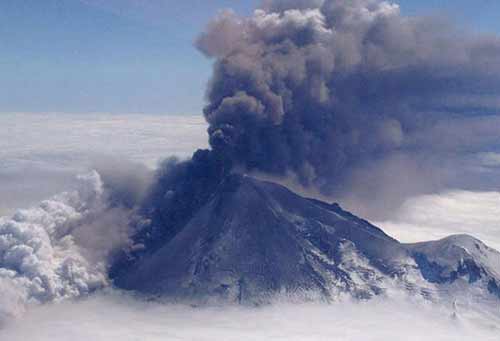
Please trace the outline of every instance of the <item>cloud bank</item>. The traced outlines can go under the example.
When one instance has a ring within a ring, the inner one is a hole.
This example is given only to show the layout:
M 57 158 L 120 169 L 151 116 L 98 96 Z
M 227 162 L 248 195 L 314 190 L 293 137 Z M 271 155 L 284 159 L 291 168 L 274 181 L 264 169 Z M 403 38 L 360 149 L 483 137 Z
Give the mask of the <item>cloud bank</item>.
M 373 223 L 402 242 L 419 242 L 425 240 L 440 239 L 453 234 L 466 234 L 473 235 L 495 249 L 500 250 L 500 192 L 477 192 L 450 190 L 445 192 L 414 197 L 407 199 L 396 212 L 392 212 L 389 220 Z
M 123 165 L 126 160 L 155 169 L 162 158 L 174 155 L 180 158 L 188 158 L 194 149 L 207 146 L 206 130 L 207 126 L 202 117 L 187 116 L 132 114 L 112 114 L 16 113 L 1 113 L 0 118 L 0 156 L 0 196 L 10 200 L 0 200 L 0 216 L 13 214 L 17 208 L 31 206 L 55 194 L 75 187 L 74 180 L 75 176 L 92 169 L 113 168 L 117 170 L 131 168 Z
M 456 308 L 435 306 L 424 302 L 415 302 L 405 298 L 378 300 L 363 303 L 346 301 L 326 305 L 318 304 L 303 304 L 295 305 L 283 303 L 261 308 L 223 307 L 196 308 L 148 302 L 115 292 L 110 292 L 79 301 L 39 307 L 28 314 L 24 320 L 12 323 L 5 329 L 0 331 L 0 337 L 10 341 L 23 340 L 51 341 L 66 340 L 70 334 L 72 340 L 120 341 L 145 340 L 151 341 L 162 340 L 194 340 L 201 341 L 230 340 L 280 340 L 315 341 L 332 339 L 345 341 L 354 340 L 382 341 L 402 339 L 410 341 L 425 340 L 497 340 L 499 329 L 498 319 L 460 305 Z

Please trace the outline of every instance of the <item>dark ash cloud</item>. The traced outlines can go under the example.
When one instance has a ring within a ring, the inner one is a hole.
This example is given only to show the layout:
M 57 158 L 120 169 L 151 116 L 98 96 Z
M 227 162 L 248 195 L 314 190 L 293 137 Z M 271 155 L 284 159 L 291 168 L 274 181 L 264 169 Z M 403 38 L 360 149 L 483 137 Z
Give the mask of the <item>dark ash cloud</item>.
M 205 116 L 209 124 L 210 143 L 215 153 L 223 153 L 237 166 L 247 171 L 256 171 L 278 175 L 295 174 L 303 185 L 314 186 L 326 193 L 335 192 L 353 170 L 369 161 L 391 158 L 392 154 L 423 155 L 426 151 L 445 154 L 480 151 L 500 143 L 499 107 L 500 83 L 500 38 L 493 36 L 481 36 L 462 31 L 443 19 L 401 16 L 398 5 L 385 1 L 371 0 L 342 1 L 334 0 L 317 1 L 311 0 L 284 1 L 268 0 L 250 17 L 241 17 L 230 11 L 222 12 L 207 28 L 197 41 L 198 48 L 215 61 L 213 75 L 207 93 Z
M 332 198 L 368 218 L 383 219 L 409 196 L 440 191 L 449 187 L 471 189 L 500 184 L 500 175 L 493 182 L 476 174 L 484 174 L 484 168 L 470 167 L 475 154 L 495 151 L 500 145 L 500 38 L 461 31 L 443 19 L 401 16 L 398 5 L 385 1 L 371 0 L 340 1 L 334 0 L 267 0 L 249 17 L 241 17 L 230 11 L 221 12 L 198 38 L 197 47 L 214 61 L 213 74 L 207 90 L 207 103 L 204 114 L 209 126 L 208 131 L 211 150 L 199 150 L 187 161 L 168 160 L 159 170 L 139 210 L 142 218 L 132 249 L 125 252 L 110 273 L 116 277 L 145 252 L 151 252 L 174 236 L 196 210 L 203 206 L 225 175 L 231 172 L 243 172 L 278 180 L 307 195 Z

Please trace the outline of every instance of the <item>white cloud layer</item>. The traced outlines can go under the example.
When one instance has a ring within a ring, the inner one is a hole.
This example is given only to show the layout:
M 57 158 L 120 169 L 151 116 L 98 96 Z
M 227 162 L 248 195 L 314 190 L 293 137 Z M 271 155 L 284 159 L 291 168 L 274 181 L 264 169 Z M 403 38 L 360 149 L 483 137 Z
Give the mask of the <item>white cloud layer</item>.
M 9 324 L 7 328 L 0 332 L 0 339 L 12 341 L 24 340 L 51 341 L 67 340 L 78 341 L 165 341 L 247 341 L 273 340 L 302 341 L 336 340 L 340 341 L 357 340 L 371 341 L 404 340 L 408 341 L 433 340 L 445 341 L 468 340 L 496 341 L 500 332 L 498 320 L 485 318 L 483 314 L 459 307 L 456 312 L 449 308 L 439 307 L 428 303 L 411 301 L 403 297 L 393 300 L 375 300 L 367 302 L 341 302 L 330 305 L 314 304 L 281 304 L 259 308 L 221 307 L 196 308 L 145 302 L 117 292 L 109 292 L 78 302 L 66 302 L 59 305 L 42 306 L 30 312 L 25 319 Z
M 67 189 L 73 184 L 73 178 L 78 174 L 93 167 L 94 163 L 110 159 L 131 161 L 154 167 L 163 158 L 173 155 L 183 158 L 188 157 L 197 148 L 207 146 L 206 125 L 202 116 L 123 115 L 97 114 L 76 115 L 72 114 L 35 114 L 23 113 L 7 114 L 0 114 L 0 181 L 0 216 L 13 213 L 18 207 L 29 207 L 46 198 Z
M 407 199 L 399 209 L 393 213 L 391 220 L 374 223 L 402 242 L 416 242 L 443 238 L 452 234 L 470 234 L 496 249 L 500 251 L 500 192 L 447 191 L 442 193 L 415 197 Z
M 168 155 L 176 155 L 182 157 L 190 156 L 195 149 L 207 145 L 206 125 L 202 116 L 177 116 L 134 114 L 126 115 L 100 114 L 21 114 L 1 114 L 0 121 L 2 128 L 0 135 L 0 160 L 2 160 L 2 168 L 11 166 L 16 167 L 23 162 L 31 164 L 40 163 L 58 166 L 70 166 L 84 156 L 99 154 L 110 155 L 117 157 L 125 157 L 130 160 L 143 163 L 155 167 L 157 161 Z

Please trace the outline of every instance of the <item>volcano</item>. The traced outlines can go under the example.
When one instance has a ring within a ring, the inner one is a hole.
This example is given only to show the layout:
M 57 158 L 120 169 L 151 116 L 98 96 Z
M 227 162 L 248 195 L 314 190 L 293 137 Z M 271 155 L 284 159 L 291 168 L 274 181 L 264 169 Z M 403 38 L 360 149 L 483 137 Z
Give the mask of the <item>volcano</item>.
M 224 301 L 245 304 L 262 304 L 283 296 L 309 300 L 316 299 L 329 301 L 344 295 L 365 299 L 399 290 L 432 299 L 449 299 L 466 294 L 490 300 L 500 299 L 500 254 L 472 237 L 464 235 L 453 236 L 439 241 L 411 244 L 400 243 L 372 224 L 343 210 L 340 206 L 302 197 L 279 185 L 240 175 L 231 175 L 221 182 L 203 206 L 192 213 L 183 225 L 176 228 L 176 233 L 159 247 L 141 252 L 112 275 L 115 285 L 121 288 L 177 301 L 194 302 Z

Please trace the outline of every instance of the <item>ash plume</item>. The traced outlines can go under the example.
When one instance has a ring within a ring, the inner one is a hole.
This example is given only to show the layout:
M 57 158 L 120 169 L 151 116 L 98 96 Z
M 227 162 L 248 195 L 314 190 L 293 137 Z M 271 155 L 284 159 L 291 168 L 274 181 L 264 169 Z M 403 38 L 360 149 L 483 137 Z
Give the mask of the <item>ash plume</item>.
M 214 59 L 213 74 L 207 90 L 207 104 L 204 110 L 211 149 L 196 151 L 192 159 L 181 162 L 169 160 L 160 168 L 140 211 L 147 218 L 136 239 L 135 251 L 123 258 L 126 263 L 132 262 L 144 250 L 152 251 L 174 236 L 195 210 L 206 204 L 217 186 L 229 172 L 251 173 L 300 186 L 302 194 L 313 193 L 315 197 L 333 197 L 347 207 L 372 219 L 383 219 L 379 212 L 388 212 L 410 195 L 435 192 L 448 187 L 461 188 L 500 185 L 500 179 L 472 181 L 466 173 L 478 171 L 464 166 L 464 162 L 476 153 L 491 151 L 491 146 L 500 146 L 500 38 L 461 31 L 442 18 L 402 16 L 398 5 L 387 1 L 371 0 L 342 1 L 336 0 L 268 0 L 248 18 L 229 11 L 221 12 L 198 38 L 196 45 L 208 57 Z M 114 270 L 124 272 L 127 266 L 119 262 Z M 364 208 L 359 198 L 370 204 Z
M 500 91 L 500 38 L 463 32 L 442 18 L 402 16 L 398 5 L 387 1 L 371 0 L 342 1 L 338 0 L 302 0 L 292 1 L 268 0 L 249 17 L 242 17 L 230 11 L 221 12 L 208 26 L 197 42 L 198 48 L 207 56 L 215 60 L 212 78 L 207 91 L 208 103 L 203 112 L 209 125 L 210 144 L 214 152 L 222 154 L 240 169 L 283 176 L 293 174 L 302 185 L 315 187 L 328 195 L 348 185 L 354 173 L 361 167 L 403 154 L 406 158 L 417 159 L 432 154 L 438 159 L 483 150 L 500 141 L 499 95 Z

